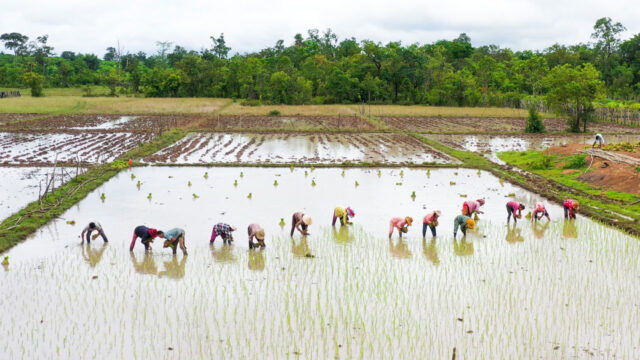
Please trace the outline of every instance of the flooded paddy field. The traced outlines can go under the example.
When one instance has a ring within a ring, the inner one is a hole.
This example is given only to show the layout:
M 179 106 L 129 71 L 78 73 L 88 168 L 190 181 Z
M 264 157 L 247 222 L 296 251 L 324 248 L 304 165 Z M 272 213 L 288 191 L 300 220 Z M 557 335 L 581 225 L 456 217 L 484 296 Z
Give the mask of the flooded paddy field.
M 516 225 L 506 226 L 505 203 L 511 199 L 527 204 L 527 211 L 541 197 L 500 181 L 488 173 L 462 169 L 340 169 L 173 167 L 144 167 L 122 172 L 8 254 L 11 263 L 0 274 L 3 289 L 0 304 L 7 311 L 0 313 L 0 327 L 5 335 L 0 343 L 0 351 L 9 358 L 450 358 L 455 347 L 458 358 L 640 358 L 639 240 L 579 216 L 576 222 L 564 222 L 559 205 L 547 204 L 553 221 L 534 226 L 524 218 Z M 133 228 L 141 223 L 164 230 L 174 227 L 185 228 L 189 256 L 172 256 L 157 240 L 148 256 L 139 243 L 131 255 L 128 248 Z M 478 226 L 464 239 L 453 240 L 452 221 L 465 199 L 487 198 Z M 223 221 L 237 226 L 234 245 L 208 244 L 212 224 Z M 81 247 L 78 237 L 86 222 L 100 220 L 110 241 L 107 245 L 99 239 Z M 412 216 L 416 221 L 403 240 L 386 238 L 391 216 Z M 421 217 L 432 209 L 443 210 L 436 239 L 421 239 Z M 300 210 L 314 218 L 307 237 L 288 235 L 292 212 Z M 262 225 L 267 232 L 265 250 L 248 250 L 246 226 L 253 221 Z M 356 212 L 353 227 L 330 227 L 333 207 L 350 205 Z
M 452 163 L 458 162 L 449 156 L 434 149 L 411 136 L 402 134 L 350 134 L 234 134 L 212 133 L 193 133 L 176 143 L 146 158 L 145 161 L 156 163 L 199 164 L 226 163 L 238 162 L 243 163 L 310 163 L 339 164 L 345 162 L 369 162 L 395 164 Z
M 375 126 L 366 120 L 356 116 L 283 116 L 263 116 L 241 115 L 219 115 L 219 116 L 208 118 L 202 122 L 199 128 L 205 130 L 214 130 L 218 131 L 223 130 L 262 129 L 296 130 L 341 129 L 348 129 L 371 130 L 375 129 Z
M 0 132 L 0 165 L 16 165 L 35 166 L 45 164 L 53 164 L 57 162 L 78 163 L 97 163 L 114 160 L 120 155 L 132 149 L 140 144 L 151 140 L 154 135 L 150 133 L 90 133 L 86 132 L 78 133 L 20 133 Z
M 563 146 L 567 144 L 585 144 L 585 146 L 592 146 L 594 139 L 594 135 L 564 135 L 542 134 L 525 134 L 521 135 L 506 136 L 496 135 L 425 135 L 430 139 L 438 141 L 448 146 L 462 150 L 486 154 L 489 159 L 498 163 L 503 163 L 497 156 L 497 153 L 512 151 L 541 150 L 554 146 Z M 607 143 L 620 143 L 624 142 L 635 143 L 640 141 L 640 134 L 635 135 L 606 135 L 605 139 Z
M 139 116 L 133 115 L 60 115 L 56 116 L 40 116 L 33 119 L 27 118 L 0 126 L 0 130 L 7 131 L 50 131 L 54 132 L 61 131 L 102 131 L 106 132 L 119 131 L 144 132 L 152 132 L 163 128 L 172 127 L 183 127 L 188 126 L 200 120 L 200 117 L 192 116 L 166 115 L 143 115 Z
M 76 171 L 83 172 L 83 169 L 75 169 L 59 168 L 55 169 L 55 176 L 53 181 L 51 180 L 54 169 L 51 167 L 0 167 L 0 179 L 1 177 L 0 188 L 0 220 L 4 219 L 21 209 L 29 203 L 38 199 L 39 192 L 44 192 L 48 182 L 57 187 L 62 185 L 76 175 Z
M 526 124 L 525 118 L 496 118 L 450 117 L 381 117 L 381 119 L 389 125 L 405 131 L 414 131 L 436 133 L 440 132 L 447 133 L 484 133 L 507 132 L 523 132 L 525 128 Z M 634 127 L 630 126 L 599 122 L 591 122 L 588 129 L 593 132 L 614 133 L 640 134 L 640 127 Z M 567 130 L 567 126 L 566 119 L 554 118 L 546 118 L 543 121 L 547 132 L 563 132 Z

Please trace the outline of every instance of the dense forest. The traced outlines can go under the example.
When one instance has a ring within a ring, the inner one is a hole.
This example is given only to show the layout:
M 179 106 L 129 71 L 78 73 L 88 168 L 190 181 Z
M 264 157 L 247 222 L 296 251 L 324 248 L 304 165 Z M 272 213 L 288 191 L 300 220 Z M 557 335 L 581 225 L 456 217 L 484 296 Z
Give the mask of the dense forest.
M 101 58 L 93 54 L 81 54 L 65 50 L 56 55 L 45 34 L 33 40 L 19 33 L 7 33 L 0 36 L 7 52 L 0 54 L 0 87 L 31 87 L 37 96 L 40 87 L 79 87 L 95 84 L 106 85 L 113 94 L 138 94 L 151 97 L 220 97 L 245 99 L 245 103 L 274 103 L 297 104 L 352 103 L 356 102 L 461 106 L 498 106 L 521 107 L 529 100 L 546 99 L 550 105 L 556 100 L 567 105 L 567 97 L 603 97 L 625 100 L 636 100 L 640 94 L 640 33 L 624 41 L 620 37 L 625 27 L 607 18 L 601 18 L 594 26 L 591 42 L 569 46 L 556 44 L 542 51 L 513 51 L 494 46 L 473 47 L 470 38 L 464 33 L 452 40 L 443 40 L 430 44 L 404 44 L 393 41 L 385 45 L 370 40 L 340 39 L 331 31 L 309 30 L 305 36 L 297 34 L 289 45 L 281 39 L 273 46 L 254 53 L 232 54 L 223 34 L 211 37 L 211 48 L 195 51 L 167 42 L 157 42 L 158 53 L 121 53 L 116 47 L 109 47 Z M 572 88 L 558 89 L 573 81 L 579 83 L 582 93 L 578 94 Z

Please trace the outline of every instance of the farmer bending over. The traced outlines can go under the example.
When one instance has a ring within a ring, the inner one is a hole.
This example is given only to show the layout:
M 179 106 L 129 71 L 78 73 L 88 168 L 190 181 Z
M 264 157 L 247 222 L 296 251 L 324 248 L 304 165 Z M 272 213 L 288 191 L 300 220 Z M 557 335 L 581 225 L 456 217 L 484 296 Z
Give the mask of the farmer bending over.
M 578 212 L 579 208 L 579 203 L 576 201 L 572 199 L 567 199 L 563 201 L 564 215 L 565 219 L 576 219 L 576 213 Z
M 223 244 L 230 244 L 233 240 L 232 232 L 236 230 L 236 227 L 230 225 L 225 223 L 217 223 L 213 228 L 210 240 L 210 244 L 213 244 L 217 236 L 220 236 L 223 240 Z
M 604 140 L 603 136 L 599 133 L 595 135 L 595 139 L 593 144 L 592 147 L 593 149 L 598 143 L 598 147 L 601 148 L 604 144 Z
M 164 234 L 165 239 L 163 247 L 166 248 L 170 246 L 175 256 L 177 249 L 177 245 L 179 244 L 184 256 L 188 255 L 186 246 L 185 245 L 185 230 L 178 228 L 173 228 Z
M 431 230 L 432 236 L 435 237 L 436 235 L 436 227 L 438 224 L 438 219 L 441 215 L 441 211 L 440 210 L 436 210 L 431 213 L 427 214 L 423 219 L 423 223 L 422 234 L 424 239 L 426 235 L 427 226 Z
M 164 232 L 153 228 L 149 228 L 145 226 L 141 225 L 134 229 L 133 237 L 130 246 L 130 251 L 133 251 L 137 238 L 140 237 L 141 241 L 145 247 L 145 251 L 152 251 L 150 244 L 157 237 L 164 238 Z
M 333 216 L 332 225 L 333 226 L 335 226 L 336 220 L 339 219 L 342 226 L 346 224 L 351 224 L 353 223 L 349 222 L 349 218 L 351 218 L 355 216 L 355 214 L 353 210 L 349 207 L 346 208 L 339 206 L 335 208 Z
M 260 225 L 256 224 L 250 224 L 248 227 L 248 234 L 249 238 L 248 242 L 249 246 L 249 250 L 255 247 L 260 247 L 264 248 L 266 246 L 264 242 L 265 235 L 265 231 Z M 257 244 L 254 245 L 253 239 L 256 238 Z
M 525 209 L 525 205 L 517 202 L 515 201 L 509 201 L 506 205 L 506 207 L 508 215 L 508 221 L 507 221 L 509 224 L 511 216 L 513 215 L 514 222 L 517 223 L 517 219 L 522 217 L 521 211 Z
M 550 217 L 547 210 L 545 206 L 542 202 L 538 202 L 535 204 L 535 208 L 532 214 L 532 221 L 536 221 L 540 220 L 544 217 L 546 217 L 550 222 Z
M 94 239 L 99 235 L 102 237 L 105 243 L 109 241 L 108 240 L 106 236 L 100 223 L 98 222 L 90 222 L 83 230 L 81 234 L 81 240 L 82 238 L 81 244 L 85 243 L 84 242 L 86 232 L 86 240 L 88 244 L 89 244 L 91 240 L 92 240 L 91 235 L 93 231 L 97 231 L 99 233 L 94 235 L 93 239 Z
M 485 204 L 485 200 L 483 199 L 478 199 L 475 201 L 466 201 L 463 203 L 462 214 L 467 216 L 471 216 L 475 213 L 482 214 L 484 213 L 478 209 Z
M 403 218 L 399 217 L 395 217 L 390 220 L 389 234 L 389 238 L 391 238 L 393 233 L 394 229 L 398 229 L 399 237 L 401 238 L 403 233 L 407 233 L 408 231 L 408 227 L 412 225 L 413 220 L 412 218 L 407 216 L 408 217 Z
M 454 220 L 454 239 L 456 238 L 458 229 L 459 227 L 462 232 L 465 238 L 466 234 L 467 229 L 473 229 L 475 225 L 475 221 L 471 218 L 467 216 L 463 215 L 458 215 Z
M 301 212 L 295 212 L 292 217 L 292 225 L 290 235 L 292 237 L 296 229 L 303 235 L 309 235 L 308 231 L 307 233 L 308 226 L 312 224 L 312 218 L 309 216 Z

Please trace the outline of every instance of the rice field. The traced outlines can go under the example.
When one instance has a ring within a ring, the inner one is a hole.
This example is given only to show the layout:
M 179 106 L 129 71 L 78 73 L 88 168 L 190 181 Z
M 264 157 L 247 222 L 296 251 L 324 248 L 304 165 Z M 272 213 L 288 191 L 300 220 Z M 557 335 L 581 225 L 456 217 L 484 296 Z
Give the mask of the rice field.
M 553 221 L 535 226 L 524 218 L 515 226 L 507 226 L 504 204 L 512 198 L 531 207 L 540 197 L 473 169 L 329 169 L 177 167 L 145 167 L 122 172 L 28 240 L 8 252 L 10 263 L 0 274 L 3 289 L 0 306 L 11 311 L 0 312 L 0 327 L 7 340 L 0 342 L 0 353 L 10 358 L 451 358 L 454 347 L 458 359 L 532 358 L 638 358 L 640 354 L 640 301 L 636 295 L 640 270 L 637 239 L 579 216 L 576 222 L 563 222 L 558 204 L 547 204 Z M 128 247 L 133 228 L 140 223 L 166 230 L 172 227 L 184 227 L 190 256 L 173 256 L 156 241 L 151 254 L 144 254 L 141 244 L 130 254 Z M 487 198 L 478 226 L 464 239 L 453 240 L 452 221 L 464 199 Z M 221 221 L 237 226 L 234 245 L 208 244 L 211 225 Z M 99 238 L 90 245 L 80 245 L 78 237 L 86 222 L 100 220 L 111 242 L 104 244 Z M 309 237 L 288 236 L 292 212 L 300 210 L 314 218 Z M 386 238 L 391 216 L 413 216 L 415 223 L 403 240 Z M 421 217 L 435 208 L 443 211 L 436 239 L 421 239 Z M 262 225 L 267 233 L 265 250 L 248 250 L 245 227 L 254 221 Z M 330 226 L 333 207 L 350 205 L 356 212 L 355 225 L 344 228 Z
M 86 132 L 78 133 L 18 133 L 0 132 L 0 165 L 17 165 L 34 166 L 58 163 L 101 163 L 107 161 L 112 161 L 122 154 L 144 142 L 151 140 L 154 135 L 149 133 L 90 133 Z
M 283 164 L 292 163 L 339 164 L 345 162 L 359 163 L 363 162 L 397 164 L 456 163 L 457 161 L 408 135 L 400 134 L 238 134 L 213 133 L 192 133 L 174 144 L 146 158 L 145 161 L 156 163 L 196 164 L 233 163 L 266 163 Z

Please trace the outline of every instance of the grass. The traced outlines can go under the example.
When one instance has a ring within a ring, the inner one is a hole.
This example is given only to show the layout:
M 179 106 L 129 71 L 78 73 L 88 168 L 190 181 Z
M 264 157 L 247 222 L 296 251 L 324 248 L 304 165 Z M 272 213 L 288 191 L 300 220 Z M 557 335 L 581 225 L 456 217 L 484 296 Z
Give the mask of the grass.
M 142 144 L 137 148 L 123 155 L 117 160 L 111 163 L 95 167 L 78 176 L 45 197 L 42 202 L 34 201 L 18 212 L 4 220 L 0 225 L 0 253 L 5 251 L 22 241 L 41 227 L 63 213 L 94 190 L 117 174 L 121 170 L 127 167 L 126 159 L 137 159 L 151 154 L 166 146 L 179 140 L 187 134 L 184 130 L 173 129 L 159 136 L 151 142 Z
M 25 96 L 14 98 L 3 99 L 0 108 L 0 113 L 32 113 L 55 114 L 210 114 L 215 112 L 231 101 L 227 99 L 209 98 L 145 98 L 121 96 L 117 97 L 84 97 L 72 93 L 70 88 L 68 92 L 52 92 L 56 95 L 47 95 L 41 98 L 34 98 L 30 96 Z

